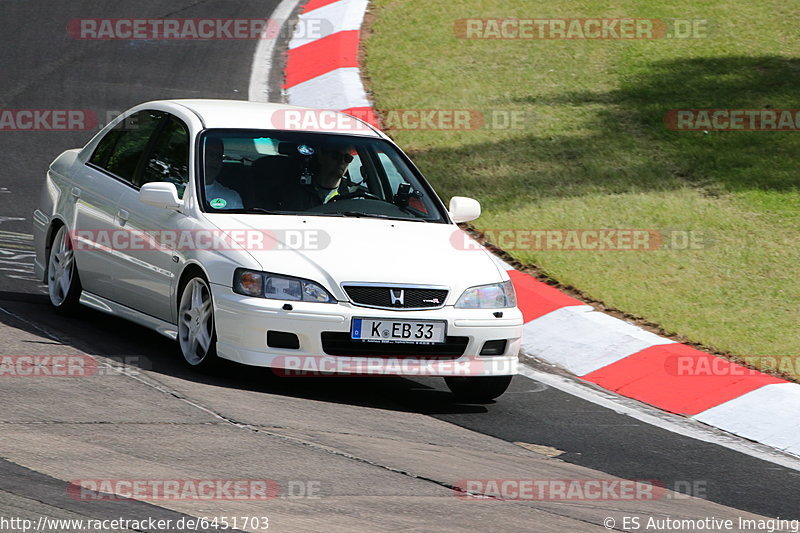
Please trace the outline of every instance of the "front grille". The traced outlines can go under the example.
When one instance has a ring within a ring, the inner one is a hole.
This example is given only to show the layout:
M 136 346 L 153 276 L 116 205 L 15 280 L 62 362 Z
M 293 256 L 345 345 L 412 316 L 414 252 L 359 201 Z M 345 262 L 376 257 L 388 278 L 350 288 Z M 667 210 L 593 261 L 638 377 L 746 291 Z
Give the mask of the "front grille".
M 350 332 L 322 332 L 321 337 L 323 350 L 327 355 L 346 356 L 385 356 L 403 358 L 440 357 L 451 359 L 455 359 L 463 355 L 467 347 L 469 338 L 460 336 L 447 336 L 444 343 L 438 344 L 423 345 L 402 343 L 389 343 L 362 341 L 350 339 Z
M 415 309 L 438 308 L 443 306 L 448 294 L 448 289 L 392 286 L 344 285 L 344 289 L 353 304 L 369 307 L 392 309 Z

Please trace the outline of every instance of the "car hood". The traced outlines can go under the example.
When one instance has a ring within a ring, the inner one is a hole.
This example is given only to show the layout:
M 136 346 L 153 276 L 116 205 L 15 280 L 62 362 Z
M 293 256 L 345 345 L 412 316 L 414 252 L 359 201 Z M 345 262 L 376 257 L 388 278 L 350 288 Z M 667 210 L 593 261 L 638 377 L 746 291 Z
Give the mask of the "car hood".
M 456 225 L 366 218 L 281 216 L 254 214 L 213 214 L 207 217 L 215 225 L 243 243 L 242 230 L 264 235 L 263 245 L 256 241 L 244 246 L 265 271 L 301 277 L 321 282 L 340 299 L 344 297 L 339 285 L 350 282 L 391 283 L 446 286 L 451 291 L 447 304 L 451 306 L 464 289 L 472 286 L 499 282 L 509 278 L 506 273 L 486 250 L 473 244 L 465 246 L 466 236 Z

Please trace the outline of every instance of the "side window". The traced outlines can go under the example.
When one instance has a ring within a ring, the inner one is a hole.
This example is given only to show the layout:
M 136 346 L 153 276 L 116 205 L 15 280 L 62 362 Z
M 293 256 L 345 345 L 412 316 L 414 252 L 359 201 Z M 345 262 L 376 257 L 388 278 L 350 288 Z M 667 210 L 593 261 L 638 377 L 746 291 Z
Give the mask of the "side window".
M 384 198 L 389 199 L 390 197 L 384 187 L 379 180 L 374 165 L 366 163 L 370 160 L 369 155 L 364 147 L 359 147 L 353 155 L 353 161 L 348 165 L 346 177 L 347 175 L 352 185 L 348 185 L 348 192 L 352 193 L 360 189 L 364 189 L 380 198 Z
M 353 159 L 348 166 L 346 173 L 354 185 L 361 185 L 366 186 L 365 182 L 365 175 L 361 173 L 366 171 L 360 156 L 357 152 L 353 154 Z
M 407 182 L 400 173 L 391 158 L 385 153 L 378 148 L 377 153 L 381 163 L 385 171 L 391 187 L 391 191 L 392 195 L 396 194 L 400 184 Z
M 163 112 L 145 110 L 135 113 L 121 122 L 101 140 L 90 161 L 104 169 L 128 181 L 132 181 L 140 159 L 153 133 L 164 116 Z
M 163 181 L 174 183 L 178 191 L 179 197 L 182 197 L 189 178 L 189 137 L 188 130 L 182 121 L 171 115 L 168 121 L 156 140 L 145 164 L 139 185 L 150 182 Z
M 405 183 L 411 186 L 411 193 L 408 199 L 408 208 L 426 214 L 435 212 L 435 208 L 421 190 L 417 190 L 419 187 L 409 168 L 401 161 L 396 153 L 384 151 L 383 149 L 377 148 L 376 153 L 391 188 L 390 194 L 393 196 L 397 194 L 400 185 Z

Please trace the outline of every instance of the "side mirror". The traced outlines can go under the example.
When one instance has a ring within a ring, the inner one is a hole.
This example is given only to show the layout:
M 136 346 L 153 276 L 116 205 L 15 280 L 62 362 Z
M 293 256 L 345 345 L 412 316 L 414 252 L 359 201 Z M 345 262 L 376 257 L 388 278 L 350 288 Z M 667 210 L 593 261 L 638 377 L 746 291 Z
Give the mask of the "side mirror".
M 144 203 L 151 206 L 168 209 L 179 209 L 184 203 L 178 197 L 176 186 L 172 183 L 166 182 L 151 182 L 143 185 L 139 192 L 139 200 Z
M 451 218 L 457 223 L 466 222 L 477 219 L 481 214 L 481 207 L 479 201 L 467 197 L 453 196 L 450 201 L 448 210 Z

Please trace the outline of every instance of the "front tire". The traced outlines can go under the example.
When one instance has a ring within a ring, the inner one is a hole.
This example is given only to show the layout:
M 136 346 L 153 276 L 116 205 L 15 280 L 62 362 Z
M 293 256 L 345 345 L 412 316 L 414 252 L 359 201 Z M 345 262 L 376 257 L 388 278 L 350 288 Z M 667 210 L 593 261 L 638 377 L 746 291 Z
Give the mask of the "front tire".
M 51 243 L 48 259 L 47 278 L 47 284 L 50 301 L 57 312 L 66 313 L 74 311 L 78 306 L 82 290 L 74 255 L 74 249 L 66 226 L 61 226 L 57 232 Z
M 181 292 L 178 309 L 178 339 L 181 352 L 185 360 L 190 366 L 202 370 L 208 370 L 217 366 L 219 362 L 216 352 L 216 336 L 214 318 L 213 302 L 209 285 L 203 276 L 196 275 L 188 280 Z
M 445 381 L 448 387 L 458 400 L 470 403 L 487 403 L 502 395 L 507 389 L 513 377 L 509 375 L 507 376 L 494 376 L 458 377 L 453 376 L 445 377 Z

